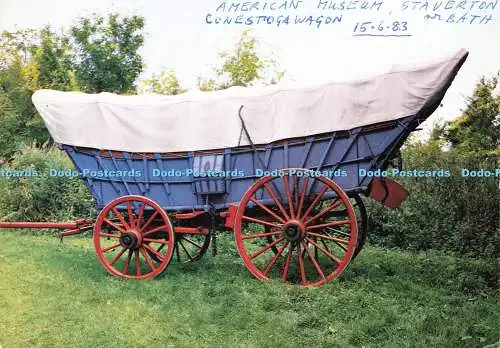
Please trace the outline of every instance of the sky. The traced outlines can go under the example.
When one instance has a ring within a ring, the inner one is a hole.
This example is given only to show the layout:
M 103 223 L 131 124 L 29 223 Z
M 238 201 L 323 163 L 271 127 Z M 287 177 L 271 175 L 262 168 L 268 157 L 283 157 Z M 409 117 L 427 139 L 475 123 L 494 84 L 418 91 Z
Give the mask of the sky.
M 284 81 L 308 82 L 343 81 L 383 73 L 395 65 L 416 64 L 451 55 L 462 47 L 470 52 L 469 57 L 443 101 L 443 105 L 426 123 L 426 130 L 437 120 L 451 120 L 458 116 L 465 105 L 465 96 L 471 95 L 475 84 L 482 75 L 490 76 L 500 70 L 500 0 L 486 1 L 405 1 L 401 0 L 357 1 L 327 1 L 323 0 L 283 1 L 276 0 L 243 2 L 214 0 L 28 0 L 0 0 L 0 30 L 13 30 L 17 28 L 34 28 L 49 24 L 56 28 L 67 27 L 78 17 L 96 13 L 120 12 L 127 15 L 136 14 L 145 16 L 146 41 L 141 51 L 146 64 L 146 76 L 163 68 L 173 68 L 184 87 L 195 88 L 198 76 L 211 77 L 213 67 L 219 62 L 218 52 L 231 49 L 244 29 L 251 29 L 264 55 L 273 56 L 285 72 Z M 314 20 L 295 25 L 296 15 L 299 19 L 311 16 Z M 222 21 L 229 16 L 232 24 L 215 24 L 216 18 Z M 354 36 L 359 34 L 394 35 L 390 36 Z M 253 25 L 235 24 L 234 21 L 246 23 L 253 21 Z M 259 18 L 265 15 L 274 18 Z M 286 15 L 290 19 L 286 25 Z M 363 3 L 368 6 L 362 10 Z

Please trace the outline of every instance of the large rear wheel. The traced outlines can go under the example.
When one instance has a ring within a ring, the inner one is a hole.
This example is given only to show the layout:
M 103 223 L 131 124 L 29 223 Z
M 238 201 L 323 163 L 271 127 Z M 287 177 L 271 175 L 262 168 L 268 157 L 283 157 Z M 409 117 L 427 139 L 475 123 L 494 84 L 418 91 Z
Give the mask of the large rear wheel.
M 313 172 L 305 169 L 288 169 L 282 171 L 283 176 L 274 177 L 268 176 L 260 179 L 250 187 L 241 200 L 236 215 L 234 227 L 235 238 L 238 251 L 249 271 L 259 279 L 280 279 L 285 282 L 297 283 L 306 286 L 320 285 L 340 275 L 345 269 L 353 256 L 357 243 L 357 217 L 349 198 L 342 189 L 329 178 L 322 176 L 315 177 Z

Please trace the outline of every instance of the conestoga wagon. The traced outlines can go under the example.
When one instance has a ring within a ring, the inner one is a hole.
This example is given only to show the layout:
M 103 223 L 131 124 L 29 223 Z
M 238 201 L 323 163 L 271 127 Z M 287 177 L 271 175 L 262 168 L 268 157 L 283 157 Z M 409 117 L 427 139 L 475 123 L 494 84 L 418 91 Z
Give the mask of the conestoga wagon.
M 319 285 L 340 275 L 362 247 L 367 231 L 367 217 L 361 194 L 376 199 L 391 207 L 397 207 L 407 195 L 407 191 L 391 180 L 359 175 L 360 171 L 385 170 L 397 156 L 404 141 L 438 106 L 468 54 L 464 49 L 451 56 L 434 63 L 408 68 L 400 68 L 366 80 L 308 86 L 245 88 L 236 87 L 216 92 L 191 92 L 176 96 L 120 96 L 108 93 L 94 94 L 40 90 L 33 95 L 33 101 L 55 142 L 66 151 L 93 197 L 99 213 L 97 217 L 68 223 L 1 223 L 0 227 L 66 228 L 62 236 L 73 234 L 92 228 L 95 249 L 100 262 L 109 273 L 120 277 L 142 279 L 155 277 L 163 273 L 172 259 L 187 262 L 200 260 L 216 237 L 216 231 L 232 230 L 238 251 L 246 267 L 257 279 L 278 279 L 307 286 Z

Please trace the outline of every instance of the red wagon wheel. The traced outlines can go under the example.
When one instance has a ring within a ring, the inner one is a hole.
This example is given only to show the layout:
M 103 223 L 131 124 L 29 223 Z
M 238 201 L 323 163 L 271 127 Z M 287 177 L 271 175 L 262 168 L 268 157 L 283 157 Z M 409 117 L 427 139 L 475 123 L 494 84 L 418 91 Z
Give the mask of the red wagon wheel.
M 354 260 L 359 253 L 362 249 L 365 243 L 366 238 L 368 231 L 368 220 L 367 211 L 363 201 L 361 197 L 357 194 L 353 194 L 350 198 L 353 207 L 357 218 L 357 244 L 351 260 Z M 348 216 L 347 208 L 342 211 L 338 211 L 336 210 L 330 214 L 346 217 Z M 277 237 L 273 235 L 269 235 L 268 238 L 269 243 L 273 242 Z M 319 203 L 313 210 L 319 212 L 322 208 Z M 274 230 L 269 226 L 265 226 L 265 232 L 270 232 Z M 274 245 L 271 249 L 274 253 L 278 253 L 278 248 Z M 314 249 L 316 254 L 318 252 L 316 247 Z M 307 253 L 304 249 L 303 254 Z M 327 213 L 323 216 L 327 217 Z
M 280 279 L 285 282 L 299 283 L 305 286 L 320 285 L 342 273 L 352 258 L 357 242 L 357 219 L 351 201 L 341 188 L 330 179 L 322 176 L 314 176 L 314 172 L 304 169 L 288 169 L 282 171 L 283 176 L 275 177 L 268 176 L 260 179 L 249 188 L 240 202 L 236 216 L 234 228 L 237 249 L 249 271 L 258 279 Z M 346 211 L 348 215 L 331 213 Z
M 109 273 L 125 278 L 144 279 L 156 277 L 165 270 L 172 256 L 174 248 L 174 234 L 171 222 L 167 214 L 157 203 L 146 197 L 130 195 L 121 197 L 110 202 L 100 213 L 97 218 L 94 229 L 94 245 L 100 262 Z M 155 255 L 155 259 L 151 258 L 151 254 Z
M 191 263 L 200 260 L 205 254 L 209 247 L 211 240 L 210 234 L 202 235 L 204 234 L 194 234 L 174 233 L 175 241 L 172 259 L 180 263 Z M 147 251 L 153 260 L 159 262 L 159 260 L 153 252 Z M 166 245 L 162 245 L 156 251 L 161 251 Z
M 211 235 L 201 235 L 179 234 L 175 234 L 175 244 L 174 255 L 173 257 L 177 262 L 186 263 L 197 261 L 203 257 L 207 250 L 210 244 L 211 239 Z

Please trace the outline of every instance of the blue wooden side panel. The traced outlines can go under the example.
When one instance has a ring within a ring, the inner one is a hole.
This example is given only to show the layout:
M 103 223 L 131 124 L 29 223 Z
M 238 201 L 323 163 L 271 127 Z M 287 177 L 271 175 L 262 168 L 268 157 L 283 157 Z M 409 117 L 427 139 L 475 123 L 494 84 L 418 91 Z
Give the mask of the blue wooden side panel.
M 339 174 L 331 178 L 347 192 L 364 191 L 372 179 L 368 177 L 364 178 L 358 175 L 359 169 L 373 170 L 383 166 L 388 153 L 397 141 L 409 133 L 403 120 L 391 128 L 384 128 L 378 131 L 364 132 L 362 128 L 355 129 L 346 134 L 332 134 L 307 137 L 295 143 L 291 142 L 259 146 L 257 152 L 248 148 L 226 149 L 217 154 L 207 154 L 188 153 L 182 156 L 166 158 L 159 154 L 153 154 L 149 159 L 127 153 L 114 154 L 90 149 L 79 149 L 71 146 L 63 145 L 64 149 L 69 155 L 95 199 L 97 208 L 101 209 L 111 200 L 124 195 L 141 195 L 151 198 L 168 211 L 208 210 L 211 205 L 216 209 L 223 209 L 232 203 L 237 204 L 253 182 L 258 179 L 258 169 L 270 171 L 285 168 L 305 168 L 322 171 L 333 171 Z M 238 176 L 233 177 L 211 178 L 194 177 L 188 170 L 238 172 Z M 107 171 L 135 172 L 128 176 L 117 176 L 95 177 L 95 173 Z

